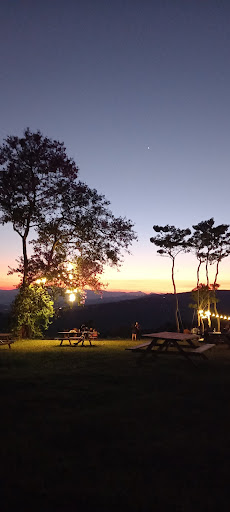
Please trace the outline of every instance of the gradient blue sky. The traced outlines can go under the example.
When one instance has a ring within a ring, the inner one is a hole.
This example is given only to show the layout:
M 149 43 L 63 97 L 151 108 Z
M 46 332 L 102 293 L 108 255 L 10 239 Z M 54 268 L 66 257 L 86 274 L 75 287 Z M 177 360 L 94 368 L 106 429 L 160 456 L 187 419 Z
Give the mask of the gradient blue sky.
M 230 223 L 229 203 L 230 109 L 229 101 L 230 81 L 230 4 L 228 0 L 110 0 L 41 0 L 37 3 L 26 0 L 10 1 L 2 0 L 0 10 L 1 89 L 0 102 L 0 142 L 8 134 L 21 135 L 24 128 L 39 129 L 47 136 L 64 141 L 68 153 L 80 167 L 79 177 L 109 198 L 113 213 L 133 219 L 140 242 L 133 244 L 132 255 L 126 256 L 121 272 L 106 270 L 105 280 L 110 282 L 110 289 L 141 289 L 149 291 L 172 291 L 170 277 L 170 262 L 156 255 L 156 249 L 148 240 L 153 235 L 152 224 L 173 224 L 183 228 L 213 216 L 217 223 Z M 2 243 L 0 277 L 0 286 L 11 287 L 13 278 L 6 278 L 7 268 L 21 252 L 20 242 L 9 226 L 0 227 Z M 176 273 L 179 290 L 190 289 L 196 282 L 196 260 L 189 255 L 179 257 Z M 220 284 L 226 288 L 230 287 L 227 259 L 220 269 Z

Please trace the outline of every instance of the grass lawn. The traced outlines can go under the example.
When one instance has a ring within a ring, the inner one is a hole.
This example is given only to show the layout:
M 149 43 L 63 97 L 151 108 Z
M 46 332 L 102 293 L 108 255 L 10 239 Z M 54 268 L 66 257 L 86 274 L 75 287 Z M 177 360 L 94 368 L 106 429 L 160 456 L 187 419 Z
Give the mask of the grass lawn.
M 121 510 L 139 512 L 151 510 L 196 511 L 227 510 L 230 478 L 230 425 L 229 402 L 230 378 L 230 351 L 224 346 L 216 346 L 210 353 L 208 361 L 201 361 L 198 368 L 193 368 L 182 358 L 147 360 L 141 368 L 136 365 L 137 355 L 123 349 L 134 344 L 129 340 L 98 340 L 95 347 L 59 347 L 56 340 L 17 341 L 10 351 L 6 345 L 0 349 L 1 407 L 1 491 L 0 495 L 1 511 L 13 510 L 23 504 L 24 511 L 30 505 L 31 510 L 96 511 L 109 511 Z

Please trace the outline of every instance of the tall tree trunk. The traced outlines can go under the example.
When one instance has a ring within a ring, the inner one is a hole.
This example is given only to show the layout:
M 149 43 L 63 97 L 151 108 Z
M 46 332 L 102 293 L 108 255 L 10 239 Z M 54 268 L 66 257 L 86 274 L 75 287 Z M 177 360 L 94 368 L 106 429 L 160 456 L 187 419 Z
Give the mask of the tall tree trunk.
M 216 299 L 216 288 L 217 280 L 219 269 L 219 260 L 217 260 L 216 268 L 216 272 L 214 281 L 213 285 L 213 289 Z M 216 315 L 217 321 L 217 329 L 220 333 L 220 319 L 221 318 L 217 317 L 218 313 L 217 306 L 216 307 L 216 302 L 214 302 L 214 310 Z
M 199 290 L 199 274 L 202 261 L 200 258 L 199 263 L 197 270 L 197 317 L 198 327 L 200 327 L 200 316 L 199 311 L 200 307 Z
M 30 227 L 31 218 L 30 214 L 27 218 L 26 225 L 25 229 L 24 234 L 22 237 L 23 249 L 23 256 L 24 268 L 23 281 L 22 285 L 25 286 L 29 283 L 27 283 L 28 275 L 28 271 L 29 263 L 27 251 L 27 238 L 29 233 Z M 30 204 L 30 210 L 32 210 L 32 206 Z
M 175 314 L 176 320 L 177 332 L 180 332 L 179 317 L 179 307 L 177 295 L 175 282 L 174 275 L 175 258 L 173 256 L 172 259 L 172 280 L 174 292 L 174 294 L 176 302 L 176 310 Z
M 22 238 L 23 250 L 23 258 L 24 268 L 23 277 L 23 281 L 22 285 L 25 287 L 27 283 L 28 271 L 28 263 L 27 246 L 26 241 L 27 243 L 27 237 L 25 234 Z
M 208 294 L 208 311 L 210 311 L 210 299 L 209 286 L 209 282 L 208 267 L 209 253 L 207 254 L 206 263 L 206 278 Z M 209 315 L 208 318 L 208 327 L 211 327 L 211 319 Z

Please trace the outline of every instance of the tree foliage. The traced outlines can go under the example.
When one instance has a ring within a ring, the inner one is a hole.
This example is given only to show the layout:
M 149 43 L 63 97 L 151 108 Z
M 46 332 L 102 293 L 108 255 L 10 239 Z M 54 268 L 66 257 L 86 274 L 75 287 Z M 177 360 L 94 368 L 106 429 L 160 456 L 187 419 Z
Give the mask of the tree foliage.
M 16 335 L 22 338 L 30 338 L 41 337 L 43 333 L 47 329 L 54 314 L 53 303 L 48 292 L 44 287 L 35 285 L 36 286 L 30 285 L 21 287 L 12 306 L 12 329 Z
M 96 278 L 102 274 L 105 263 L 116 266 L 121 264 L 123 251 L 127 251 L 129 246 L 136 237 L 131 221 L 120 217 L 116 218 L 109 208 L 110 203 L 94 189 L 90 189 L 86 184 L 78 180 L 78 168 L 73 160 L 67 157 L 66 150 L 63 144 L 44 137 L 40 132 L 32 133 L 28 128 L 24 133 L 24 137 L 8 137 L 0 150 L 0 163 L 1 167 L 0 180 L 0 207 L 2 211 L 1 223 L 11 222 L 14 230 L 18 233 L 22 240 L 23 256 L 19 259 L 17 268 L 10 270 L 21 274 L 23 284 L 31 284 L 38 278 L 45 275 L 48 282 L 58 285 L 65 285 L 64 273 L 66 261 L 70 260 L 74 262 L 76 270 L 75 284 L 82 287 L 88 285 L 97 291 L 101 286 L 101 282 Z M 33 252 L 32 256 L 28 258 L 28 238 L 32 227 L 35 237 L 32 243 Z
M 215 263 L 216 263 L 216 275 L 215 282 L 217 282 L 218 270 L 220 261 L 229 255 L 230 251 L 230 233 L 228 232 L 229 226 L 228 224 L 222 224 L 215 226 L 215 222 L 213 218 L 208 219 L 192 226 L 194 231 L 189 241 L 191 248 L 194 250 L 199 262 L 199 268 L 202 263 L 205 263 L 206 275 L 206 285 L 209 286 L 209 265 Z M 199 273 L 198 276 L 197 287 L 199 284 Z
M 39 132 L 33 133 L 27 128 L 23 137 L 9 136 L 0 148 L 0 164 L 1 168 L 0 179 L 0 207 L 2 212 L 1 223 L 12 223 L 14 229 L 22 239 L 23 257 L 23 284 L 26 284 L 29 270 L 28 245 L 28 238 L 31 228 L 37 229 L 44 218 L 48 215 L 58 211 L 62 203 L 62 197 L 66 193 L 70 183 L 75 181 L 78 175 L 78 169 L 73 161 L 67 157 L 64 145 L 55 140 L 48 139 Z

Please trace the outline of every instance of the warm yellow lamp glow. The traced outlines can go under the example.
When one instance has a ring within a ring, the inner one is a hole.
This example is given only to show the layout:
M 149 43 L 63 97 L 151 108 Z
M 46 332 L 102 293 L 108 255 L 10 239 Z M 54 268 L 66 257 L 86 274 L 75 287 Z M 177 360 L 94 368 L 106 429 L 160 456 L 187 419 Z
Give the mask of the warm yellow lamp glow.
M 76 298 L 75 294 L 74 293 L 70 293 L 69 298 L 70 302 L 74 302 Z
M 36 282 L 36 284 L 45 284 L 46 282 L 46 278 L 40 278 L 42 279 L 37 279 Z

